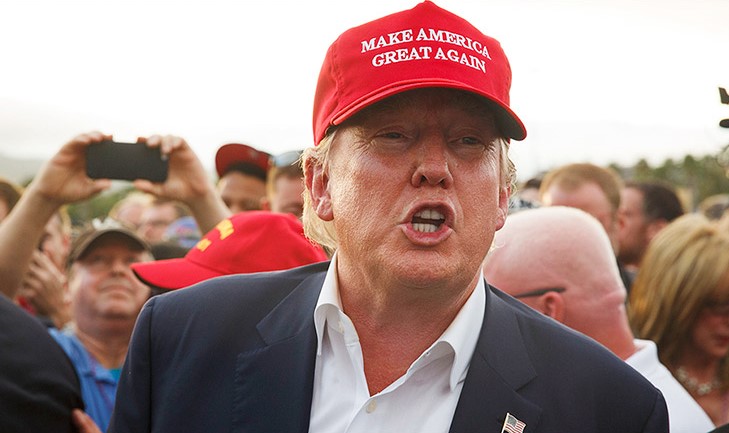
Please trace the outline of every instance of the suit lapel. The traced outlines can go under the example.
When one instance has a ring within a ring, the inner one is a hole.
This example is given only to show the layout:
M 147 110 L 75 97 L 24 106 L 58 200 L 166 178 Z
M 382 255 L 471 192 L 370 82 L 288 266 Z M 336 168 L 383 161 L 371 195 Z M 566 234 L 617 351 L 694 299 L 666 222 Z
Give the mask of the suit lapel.
M 517 391 L 536 377 L 536 372 L 529 358 L 516 317 L 512 309 L 501 299 L 492 292 L 491 287 L 486 285 L 486 310 L 479 339 L 468 372 L 450 430 L 451 433 L 480 432 L 501 432 L 507 412 L 526 423 L 525 433 L 529 433 L 538 423 L 542 411 L 538 406 L 522 397 Z
M 317 342 L 313 318 L 313 313 L 326 272 L 319 272 L 302 281 L 257 327 L 264 343 L 261 348 L 238 355 L 235 375 L 233 432 L 308 432 Z

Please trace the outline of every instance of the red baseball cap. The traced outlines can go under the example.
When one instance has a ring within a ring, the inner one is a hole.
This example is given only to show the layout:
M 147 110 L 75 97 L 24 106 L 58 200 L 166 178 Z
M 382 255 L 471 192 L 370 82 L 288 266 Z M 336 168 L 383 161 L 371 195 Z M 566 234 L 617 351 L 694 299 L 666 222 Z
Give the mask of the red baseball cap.
M 245 164 L 250 164 L 263 170 L 263 180 L 269 168 L 271 155 L 265 152 L 256 149 L 248 145 L 236 143 L 229 143 L 220 147 L 216 153 L 215 159 L 217 175 L 221 178 L 233 165 L 242 163 Z
M 327 256 L 321 247 L 316 246 L 304 236 L 302 223 L 294 215 L 261 211 L 247 211 L 235 215 L 222 221 L 202 238 L 183 258 L 179 258 L 132 264 L 132 269 L 140 280 L 146 284 L 167 290 L 173 290 L 189 286 L 207 279 L 223 275 L 281 270 L 327 260 Z
M 522 122 L 509 107 L 509 93 L 511 82 L 511 68 L 498 41 L 485 35 L 464 19 L 437 6 L 432 1 L 424 1 L 412 9 L 386 16 L 346 31 L 329 47 L 320 73 L 314 101 L 313 125 L 315 145 L 323 139 L 329 126 L 340 124 L 362 109 L 388 97 L 408 90 L 431 87 L 454 88 L 476 93 L 492 103 L 494 115 L 501 131 L 506 137 L 522 141 L 526 136 L 526 130 Z

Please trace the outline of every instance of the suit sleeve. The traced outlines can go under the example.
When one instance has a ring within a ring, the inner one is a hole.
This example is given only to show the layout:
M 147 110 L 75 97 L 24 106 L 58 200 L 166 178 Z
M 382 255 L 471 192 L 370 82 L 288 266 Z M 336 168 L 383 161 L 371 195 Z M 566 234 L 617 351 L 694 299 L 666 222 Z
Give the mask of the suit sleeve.
M 642 432 L 645 433 L 669 433 L 669 419 L 667 406 L 663 395 L 659 392 L 657 392 L 657 396 L 655 402 L 654 409 L 647 421 Z
M 118 385 L 114 410 L 107 433 L 138 433 L 151 431 L 151 367 L 152 363 L 151 354 L 151 331 L 152 315 L 154 310 L 155 298 L 151 298 L 141 311 L 136 323 Z

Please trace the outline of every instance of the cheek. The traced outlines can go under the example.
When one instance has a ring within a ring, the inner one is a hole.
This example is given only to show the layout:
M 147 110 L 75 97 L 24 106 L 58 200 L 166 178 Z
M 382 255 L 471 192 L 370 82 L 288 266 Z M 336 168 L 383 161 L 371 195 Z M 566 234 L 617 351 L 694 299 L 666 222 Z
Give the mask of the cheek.
M 151 291 L 150 287 L 142 284 L 134 276 L 134 283 L 137 290 L 137 294 L 136 298 L 140 301 L 140 305 L 142 305 L 149 299 L 151 295 Z
M 91 275 L 85 273 L 74 275 L 69 283 L 69 294 L 71 301 L 75 308 L 79 308 L 91 304 L 94 296 L 94 289 L 96 286 L 96 279 Z
M 694 341 L 698 346 L 703 346 L 709 339 L 713 329 L 718 329 L 721 325 L 722 320 L 704 315 L 700 315 L 696 322 L 691 334 Z
M 383 202 L 382 198 L 390 191 L 398 190 L 398 188 L 389 187 L 386 185 L 394 179 L 394 175 L 373 164 L 351 161 L 336 167 L 332 167 L 329 186 L 336 219 L 336 215 L 366 214 L 363 210 L 373 205 L 380 209 Z

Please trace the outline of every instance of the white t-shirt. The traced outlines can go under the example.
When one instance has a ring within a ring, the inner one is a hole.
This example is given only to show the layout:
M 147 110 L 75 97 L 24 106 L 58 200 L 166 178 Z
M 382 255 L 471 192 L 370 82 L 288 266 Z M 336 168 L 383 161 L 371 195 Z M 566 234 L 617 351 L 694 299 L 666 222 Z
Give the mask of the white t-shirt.
M 710 418 L 682 385 L 677 381 L 666 367 L 660 363 L 657 353 L 657 347 L 653 341 L 634 339 L 635 344 L 638 351 L 625 361 L 645 377 L 657 388 L 662 392 L 668 406 L 670 429 L 671 433 L 699 433 L 708 432 L 715 428 Z

